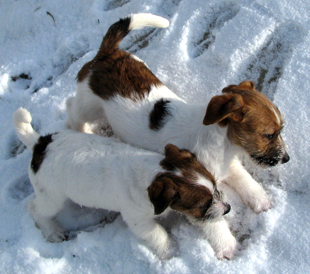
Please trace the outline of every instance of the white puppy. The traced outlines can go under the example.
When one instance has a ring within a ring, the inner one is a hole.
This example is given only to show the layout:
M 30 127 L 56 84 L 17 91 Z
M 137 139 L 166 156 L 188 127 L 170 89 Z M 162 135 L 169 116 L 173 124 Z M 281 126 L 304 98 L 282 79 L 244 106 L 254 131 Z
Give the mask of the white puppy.
M 32 129 L 30 112 L 21 108 L 14 113 L 13 118 L 17 133 L 20 139 L 28 148 L 34 150 L 29 170 L 29 175 L 35 194 L 35 198 L 29 202 L 29 209 L 43 235 L 51 242 L 59 242 L 66 238 L 65 232 L 55 220 L 56 214 L 63 208 L 65 201 L 69 199 L 82 206 L 101 208 L 121 212 L 123 218 L 133 233 L 138 237 L 142 239 L 162 258 L 168 258 L 174 255 L 174 245 L 164 228 L 155 221 L 156 216 L 166 215 L 172 209 L 185 214 L 191 222 L 200 227 L 209 241 L 219 259 L 228 258 L 233 258 L 238 245 L 222 216 L 230 211 L 230 205 L 225 202 L 221 192 L 217 191 L 216 183 L 213 177 L 197 160 L 195 155 L 186 150 L 179 150 L 175 145 L 167 145 L 165 149 L 165 156 L 133 147 L 110 138 L 67 130 L 51 135 L 41 136 Z
M 113 24 L 104 37 L 99 50 L 94 59 L 84 65 L 78 74 L 77 92 L 76 97 L 68 99 L 67 104 L 68 116 L 66 123 L 69 128 L 80 131 L 92 133 L 88 125 L 99 121 L 100 126 L 111 126 L 115 134 L 122 140 L 133 145 L 163 153 L 166 144 L 171 143 L 181 148 L 189 149 L 195 153 L 202 164 L 221 181 L 225 181 L 238 193 L 245 204 L 249 206 L 257 213 L 268 210 L 271 206 L 268 196 L 262 186 L 255 181 L 243 167 L 237 158 L 244 156 L 251 158 L 258 166 L 274 166 L 280 163 L 285 163 L 290 159 L 280 134 L 283 124 L 283 120 L 277 107 L 268 100 L 266 96 L 256 90 L 253 82 L 245 81 L 237 85 L 232 85 L 224 89 L 222 95 L 213 97 L 208 104 L 198 105 L 191 105 L 186 103 L 166 87 L 147 67 L 143 62 L 134 56 L 118 48 L 119 42 L 132 30 L 146 26 L 167 27 L 168 23 L 166 19 L 150 14 L 134 14 Z

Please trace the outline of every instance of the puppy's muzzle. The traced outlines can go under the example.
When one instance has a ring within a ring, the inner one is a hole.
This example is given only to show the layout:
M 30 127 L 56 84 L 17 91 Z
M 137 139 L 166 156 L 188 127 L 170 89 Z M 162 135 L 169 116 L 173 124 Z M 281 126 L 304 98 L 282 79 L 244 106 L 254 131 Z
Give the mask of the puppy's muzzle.
M 218 203 L 218 206 L 212 208 L 208 210 L 203 218 L 203 220 L 211 220 L 219 218 L 224 215 L 228 214 L 230 212 L 231 208 L 230 204 L 226 203 Z
M 286 151 L 285 154 L 283 156 L 281 163 L 283 164 L 287 163 L 290 159 L 290 157 Z
M 231 208 L 230 204 L 225 204 L 225 208 L 223 216 L 224 215 L 225 215 L 229 213 L 231 209 Z

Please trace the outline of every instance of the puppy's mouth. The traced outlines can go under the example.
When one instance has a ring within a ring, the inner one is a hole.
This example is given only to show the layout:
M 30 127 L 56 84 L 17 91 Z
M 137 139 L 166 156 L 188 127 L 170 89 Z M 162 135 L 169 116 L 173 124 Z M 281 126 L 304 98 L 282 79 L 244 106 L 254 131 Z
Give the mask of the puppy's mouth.
M 231 206 L 227 203 L 215 203 L 217 204 L 213 204 L 208 210 L 203 218 L 201 218 L 202 221 L 207 220 L 214 220 L 219 218 L 229 213 L 231 209 Z
M 290 158 L 288 154 L 285 152 L 284 154 L 281 150 L 281 152 L 277 152 L 273 154 L 275 155 L 259 155 L 253 154 L 251 155 L 251 159 L 258 165 L 262 167 L 273 167 L 279 164 L 283 164 L 288 162 Z
M 271 167 L 276 166 L 279 162 L 281 158 L 279 157 L 275 157 L 261 156 L 251 155 L 252 160 L 258 165 L 264 167 Z

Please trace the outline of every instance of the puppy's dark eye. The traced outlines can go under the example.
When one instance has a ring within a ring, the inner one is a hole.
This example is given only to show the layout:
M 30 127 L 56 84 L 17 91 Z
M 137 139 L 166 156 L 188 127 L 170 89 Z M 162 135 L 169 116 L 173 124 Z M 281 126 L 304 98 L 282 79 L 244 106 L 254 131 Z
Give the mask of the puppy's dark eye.
M 273 140 L 275 136 L 275 133 L 271 134 L 266 134 L 265 137 L 270 140 Z
M 203 205 L 198 208 L 202 210 L 207 210 L 211 205 L 212 204 L 212 200 L 210 200 Z

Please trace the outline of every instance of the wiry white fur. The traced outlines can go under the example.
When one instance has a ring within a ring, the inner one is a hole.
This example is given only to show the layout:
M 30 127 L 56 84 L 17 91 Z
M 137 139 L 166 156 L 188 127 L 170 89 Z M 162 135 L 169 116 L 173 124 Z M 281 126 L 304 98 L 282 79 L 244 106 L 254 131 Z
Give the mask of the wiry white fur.
M 164 228 L 154 220 L 154 208 L 148 197 L 147 189 L 154 179 L 156 175 L 164 171 L 159 164 L 164 157 L 160 154 L 136 148 L 113 139 L 89 134 L 79 133 L 70 130 L 66 130 L 54 135 L 46 150 L 44 160 L 36 174 L 29 166 L 29 175 L 36 197 L 29 204 L 29 209 L 45 237 L 52 242 L 57 242 L 65 239 L 65 232 L 55 220 L 55 216 L 63 207 L 67 198 L 83 206 L 101 208 L 121 212 L 123 218 L 133 233 L 138 237 L 142 239 L 162 258 L 167 258 L 173 256 L 175 249 L 175 243 L 169 236 Z M 221 259 L 225 258 L 232 259 L 237 251 L 238 243 L 232 235 L 225 221 L 220 216 L 218 225 L 216 220 L 208 221 L 192 222 L 201 227 L 215 251 L 217 257 Z M 35 143 L 34 134 L 30 124 L 31 118 L 29 112 L 23 109 L 18 109 L 14 115 L 14 121 L 17 131 L 22 127 L 27 128 L 22 135 L 22 141 L 33 147 Z M 201 184 L 208 185 L 207 179 L 200 178 Z M 169 211 L 169 207 L 161 214 L 165 216 Z
M 275 110 L 275 106 L 272 105 L 270 108 L 274 114 L 276 118 L 277 123 L 280 125 L 281 125 L 281 119 L 276 109 Z
M 133 14 L 130 16 L 131 20 L 129 27 L 129 30 L 139 29 L 147 26 L 157 28 L 166 28 L 168 27 L 170 23 L 169 20 L 165 19 L 165 18 L 148 13 L 141 13 L 137 14 Z

